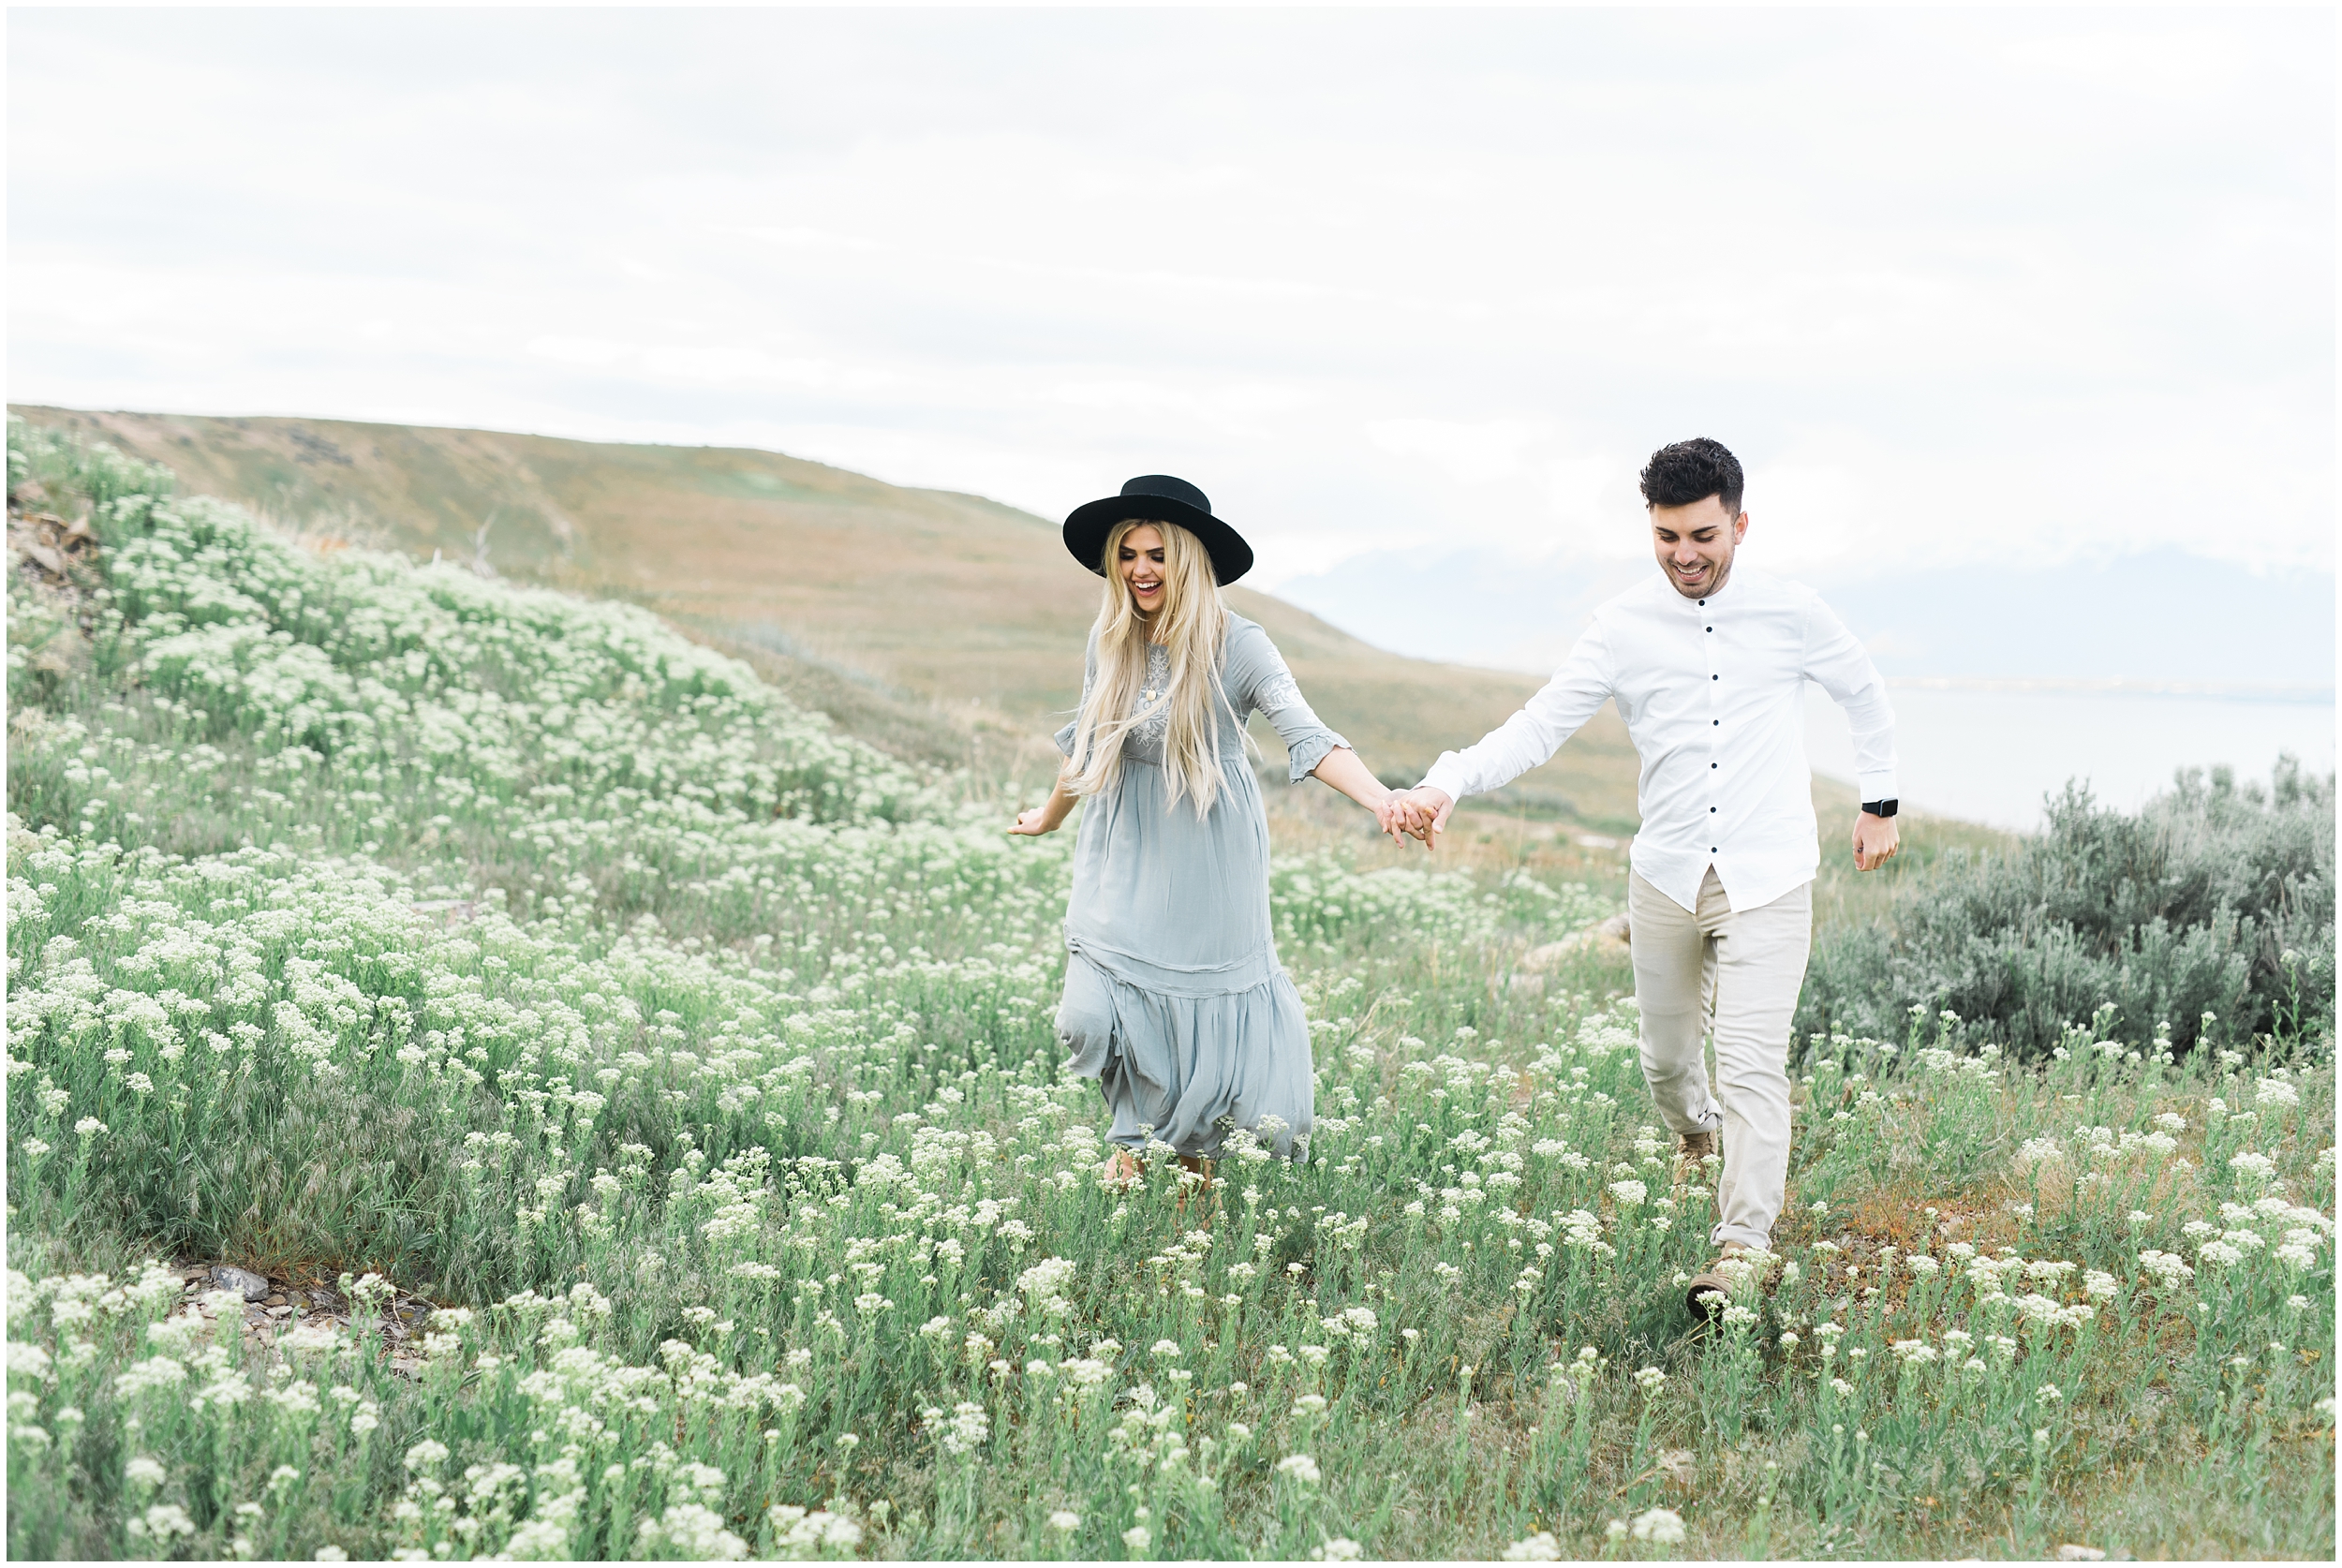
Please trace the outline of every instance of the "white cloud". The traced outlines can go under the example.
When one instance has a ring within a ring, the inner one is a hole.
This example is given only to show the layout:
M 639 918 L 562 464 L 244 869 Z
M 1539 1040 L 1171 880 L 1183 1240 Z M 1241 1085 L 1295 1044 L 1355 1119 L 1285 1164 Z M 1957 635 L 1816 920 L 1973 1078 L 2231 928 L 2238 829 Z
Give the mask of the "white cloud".
M 1525 471 L 1524 452 L 1545 434 L 1541 422 L 1510 418 L 1471 424 L 1433 419 L 1401 419 L 1371 422 L 1365 428 L 1370 438 L 1386 452 L 1426 460 L 1456 484 L 1469 486 L 1512 478 Z
M 627 346 L 601 339 L 547 334 L 534 338 L 526 346 L 526 352 L 559 362 L 600 368 L 615 363 L 630 353 Z
M 2059 33 L 2013 40 L 1999 51 L 2002 59 L 2021 70 L 2087 85 L 2092 90 L 2127 94 L 2161 103 L 2174 100 L 2215 101 L 2233 89 L 2254 63 L 2236 37 L 2220 29 L 2183 26 L 2176 28 L 2102 27 L 2083 32 Z
M 1866 541 L 1891 528 L 1908 497 L 1902 486 L 1867 486 L 1856 472 L 1835 464 L 1769 463 L 1750 485 L 1742 502 L 1750 516 L 1750 534 L 1769 563 L 1786 571 L 1854 556 Z
M 816 389 L 827 387 L 838 378 L 827 361 L 777 357 L 749 346 L 715 343 L 662 345 L 646 348 L 638 357 L 649 376 L 681 381 L 717 384 L 764 382 Z
M 2332 21 L 2313 12 L 2043 17 L 2026 12 L 25 12 L 10 19 L 10 396 L 88 405 L 431 421 L 611 438 L 750 441 L 1056 513 L 1149 470 L 1193 478 L 1255 538 L 1265 584 L 1383 548 L 1631 558 L 1644 548 L 1635 469 L 1663 441 L 1708 433 L 1742 452 L 1766 551 L 1800 567 L 1890 549 L 1917 562 L 2067 560 L 2172 545 L 2211 555 L 2333 564 Z

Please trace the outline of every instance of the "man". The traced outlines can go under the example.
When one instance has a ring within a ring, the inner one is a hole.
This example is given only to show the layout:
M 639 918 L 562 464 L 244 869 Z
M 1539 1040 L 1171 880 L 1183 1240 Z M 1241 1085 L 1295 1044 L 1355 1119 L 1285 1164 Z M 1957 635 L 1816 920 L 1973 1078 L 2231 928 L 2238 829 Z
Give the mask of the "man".
M 1819 856 L 1803 738 L 1803 682 L 1817 681 L 1851 717 L 1861 806 L 1851 833 L 1856 866 L 1866 872 L 1896 854 L 1894 721 L 1882 681 L 1865 652 L 1813 591 L 1735 564 L 1747 526 L 1741 465 L 1722 444 L 1702 437 L 1661 448 L 1639 475 L 1661 576 L 1604 603 L 1555 677 L 1519 712 L 1466 751 L 1444 753 L 1420 785 L 1383 807 L 1383 821 L 1433 843 L 1460 796 L 1494 790 L 1548 759 L 1608 700 L 1614 700 L 1640 757 L 1639 827 L 1630 853 L 1629 920 L 1646 1083 L 1686 1162 L 1721 1155 L 1715 1261 L 1687 1284 L 1692 1312 L 1705 1316 L 1704 1294 L 1729 1291 L 1726 1258 L 1766 1248 L 1783 1202 L 1791 1128 L 1786 1048 L 1811 939 L 1811 889 Z M 1719 1094 L 1711 1096 L 1701 1037 L 1712 1021 Z

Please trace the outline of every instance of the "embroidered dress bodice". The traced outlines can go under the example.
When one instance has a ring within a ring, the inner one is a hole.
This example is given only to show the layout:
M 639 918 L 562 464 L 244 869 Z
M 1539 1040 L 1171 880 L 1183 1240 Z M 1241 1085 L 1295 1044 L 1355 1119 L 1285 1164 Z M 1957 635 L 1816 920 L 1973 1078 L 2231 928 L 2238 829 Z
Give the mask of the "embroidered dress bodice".
M 1254 711 L 1266 717 L 1295 752 L 1297 782 L 1343 741 L 1322 724 L 1271 643 L 1250 622 L 1238 622 L 1232 640 L 1231 657 L 1218 676 L 1223 704 L 1220 748 L 1224 765 L 1241 760 L 1244 723 Z M 1147 672 L 1134 709 L 1144 716 L 1123 737 L 1123 760 L 1160 766 L 1164 761 L 1171 705 L 1162 701 L 1173 683 L 1167 647 L 1151 643 L 1148 645 Z M 1097 677 L 1094 651 L 1084 682 L 1083 701 L 1086 707 Z M 1076 726 L 1069 724 L 1057 736 L 1060 748 L 1070 751 Z
M 1148 669 L 1138 703 L 1142 712 L 1151 706 L 1155 709 L 1140 721 L 1126 738 L 1125 757 L 1161 764 L 1167 734 L 1170 704 L 1161 703 L 1171 682 L 1167 647 L 1152 643 L 1148 647 Z

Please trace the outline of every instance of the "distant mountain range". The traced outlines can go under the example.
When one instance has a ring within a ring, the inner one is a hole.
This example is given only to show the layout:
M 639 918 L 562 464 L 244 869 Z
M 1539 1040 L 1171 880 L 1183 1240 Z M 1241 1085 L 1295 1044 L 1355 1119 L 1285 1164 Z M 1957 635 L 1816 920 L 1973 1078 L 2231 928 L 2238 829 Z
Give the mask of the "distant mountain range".
M 1962 682 L 2122 683 L 2333 699 L 2335 648 L 2335 579 L 2330 571 L 2275 570 L 2263 574 L 2229 563 L 2163 549 L 2042 570 L 1974 566 L 1914 570 L 1906 574 L 1790 573 L 1822 592 L 1890 676 Z M 1322 573 L 1280 584 L 1279 596 L 1379 646 L 1422 658 L 1537 673 L 1552 670 L 1602 600 L 1657 570 L 1649 559 L 1511 561 L 1484 551 L 1431 558 L 1394 554 L 1354 557 Z

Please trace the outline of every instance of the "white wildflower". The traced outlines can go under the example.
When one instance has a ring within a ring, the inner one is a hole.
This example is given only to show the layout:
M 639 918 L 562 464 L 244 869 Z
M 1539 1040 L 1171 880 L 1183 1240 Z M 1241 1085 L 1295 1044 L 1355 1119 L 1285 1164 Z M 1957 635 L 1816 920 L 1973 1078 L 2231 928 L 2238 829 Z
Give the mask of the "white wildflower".
M 1661 1546 L 1679 1545 L 1686 1538 L 1686 1530 L 1681 1516 L 1669 1509 L 1654 1508 L 1636 1517 L 1630 1531 L 1635 1539 Z

